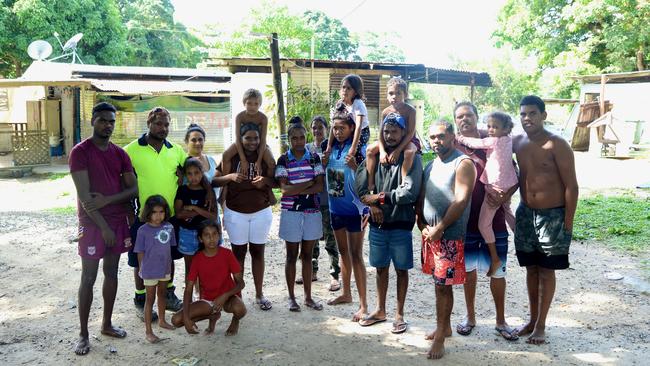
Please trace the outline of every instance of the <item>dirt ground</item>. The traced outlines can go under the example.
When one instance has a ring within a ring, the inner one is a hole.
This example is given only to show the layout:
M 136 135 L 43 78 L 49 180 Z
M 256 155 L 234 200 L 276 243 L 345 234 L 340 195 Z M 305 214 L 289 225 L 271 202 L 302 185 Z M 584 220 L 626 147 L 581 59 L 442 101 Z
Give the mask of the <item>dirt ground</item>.
M 423 335 L 433 327 L 435 314 L 433 284 L 430 278 L 421 273 L 419 263 L 410 273 L 410 284 L 406 307 L 406 320 L 411 324 L 407 333 L 398 336 L 390 334 L 390 322 L 395 309 L 395 276 L 391 274 L 388 301 L 389 321 L 365 329 L 348 320 L 357 305 L 326 306 L 321 313 L 304 308 L 301 313 L 289 313 L 283 271 L 285 249 L 278 237 L 276 219 L 267 248 L 265 292 L 274 305 L 272 311 L 264 312 L 252 305 L 253 286 L 249 267 L 244 275 L 248 285 L 242 293 L 249 310 L 236 337 L 225 338 L 223 334 L 230 319 L 228 314 L 218 322 L 214 336 L 188 336 L 182 328 L 171 331 L 158 330 L 157 335 L 168 338 L 164 343 L 150 345 L 144 339 L 144 325 L 134 315 L 132 273 L 123 257 L 120 269 L 120 282 L 113 320 L 128 331 L 127 339 L 117 340 L 99 334 L 102 310 L 101 297 L 101 270 L 97 280 L 90 324 L 92 351 L 85 357 L 74 356 L 72 350 L 78 334 L 77 291 L 80 275 L 80 264 L 76 250 L 76 215 L 68 208 L 75 203 L 74 188 L 69 177 L 56 180 L 28 177 L 20 179 L 0 179 L 3 202 L 0 214 L 0 363 L 13 365 L 30 364 L 64 365 L 73 364 L 170 364 L 173 358 L 198 357 L 201 365 L 234 365 L 249 364 L 280 365 L 342 364 L 346 365 L 437 364 L 495 365 L 500 364 L 647 364 L 647 355 L 650 350 L 650 295 L 639 267 L 648 255 L 632 257 L 609 250 L 599 243 L 574 241 L 571 251 L 571 269 L 557 272 L 557 292 L 548 320 L 548 344 L 533 347 L 522 340 L 509 343 L 494 333 L 494 310 L 487 280 L 480 279 L 477 295 L 478 325 L 470 337 L 455 335 L 447 340 L 447 355 L 440 361 L 428 361 L 424 354 L 430 345 Z M 650 163 L 637 161 L 615 162 L 578 155 L 578 176 L 584 192 L 632 189 L 637 184 L 650 181 Z M 511 246 L 509 257 L 506 308 L 507 321 L 514 326 L 522 323 L 527 315 L 525 271 L 518 266 Z M 323 302 L 331 296 L 323 276 L 327 263 L 326 253 L 322 251 L 320 280 L 314 286 L 315 297 Z M 456 287 L 452 325 L 460 322 L 465 314 L 462 287 Z M 372 308 L 375 302 L 375 270 L 368 266 L 369 302 Z M 626 277 L 620 281 L 607 280 L 604 274 L 614 271 Z M 415 258 L 419 257 L 419 238 L 414 234 Z M 302 292 L 298 286 L 296 293 L 302 301 Z M 180 262 L 175 268 L 182 273 Z M 181 274 L 176 282 L 183 283 Z

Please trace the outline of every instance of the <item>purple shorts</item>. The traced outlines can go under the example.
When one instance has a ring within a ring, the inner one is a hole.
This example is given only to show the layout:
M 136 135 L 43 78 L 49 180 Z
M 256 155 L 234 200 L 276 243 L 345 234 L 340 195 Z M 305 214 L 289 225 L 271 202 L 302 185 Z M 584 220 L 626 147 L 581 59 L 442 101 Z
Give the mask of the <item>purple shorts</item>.
M 109 222 L 109 227 L 113 230 L 116 239 L 113 247 L 106 247 L 101 231 L 95 224 L 83 225 L 80 223 L 79 228 L 78 253 L 82 258 L 91 259 L 102 259 L 107 251 L 114 254 L 119 254 L 127 252 L 132 244 L 129 229 L 127 217 L 125 215 L 124 220 L 117 220 L 113 222 Z

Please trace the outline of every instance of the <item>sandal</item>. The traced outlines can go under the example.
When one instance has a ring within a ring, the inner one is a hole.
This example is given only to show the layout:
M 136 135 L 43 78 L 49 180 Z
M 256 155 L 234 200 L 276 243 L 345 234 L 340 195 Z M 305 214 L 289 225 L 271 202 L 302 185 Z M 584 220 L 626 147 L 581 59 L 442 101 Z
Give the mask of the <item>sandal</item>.
M 391 333 L 394 334 L 401 334 L 405 332 L 408 328 L 408 323 L 405 321 L 401 321 L 399 322 L 395 321 L 394 323 L 393 321 L 393 326 L 391 330 Z
M 505 339 L 508 341 L 515 341 L 519 338 L 514 329 L 508 328 L 510 327 L 504 326 L 506 327 L 495 327 L 495 329 L 499 335 L 500 335 Z
M 476 325 L 473 325 L 465 323 L 466 324 L 458 324 L 456 328 L 457 333 L 464 336 L 467 336 L 471 334 Z
M 266 311 L 270 310 L 272 308 L 272 304 L 268 299 L 264 298 L 256 300 L 256 304 L 258 304 L 261 310 Z
M 332 279 L 330 282 L 329 291 L 331 292 L 335 292 L 339 290 L 340 290 L 341 286 L 340 282 L 338 280 Z

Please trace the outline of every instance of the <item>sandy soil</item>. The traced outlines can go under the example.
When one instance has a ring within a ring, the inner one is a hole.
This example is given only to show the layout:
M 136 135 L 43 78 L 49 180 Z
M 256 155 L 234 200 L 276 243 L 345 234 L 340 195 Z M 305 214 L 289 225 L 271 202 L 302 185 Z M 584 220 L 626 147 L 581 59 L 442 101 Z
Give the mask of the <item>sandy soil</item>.
M 90 326 L 92 349 L 88 356 L 76 357 L 72 351 L 78 332 L 78 322 L 76 293 L 80 274 L 80 262 L 76 253 L 76 217 L 70 210 L 51 211 L 50 207 L 67 207 L 74 204 L 74 189 L 69 177 L 53 181 L 31 178 L 0 180 L 0 189 L 5 203 L 0 209 L 0 279 L 0 364 L 27 364 L 171 364 L 172 358 L 193 356 L 200 359 L 202 365 L 266 364 L 271 365 L 335 364 L 374 365 L 407 363 L 416 365 L 432 363 L 424 355 L 430 344 L 422 338 L 434 323 L 435 310 L 432 280 L 420 272 L 419 263 L 412 271 L 405 313 L 411 327 L 406 334 L 395 336 L 389 332 L 395 305 L 395 279 L 392 273 L 388 299 L 389 322 L 364 329 L 349 320 L 357 305 L 326 306 L 322 313 L 305 309 L 300 313 L 289 313 L 286 303 L 286 286 L 283 273 L 285 246 L 278 240 L 276 220 L 267 249 L 266 293 L 275 306 L 270 312 L 263 312 L 252 304 L 253 285 L 249 270 L 244 274 L 248 285 L 243 294 L 249 311 L 236 337 L 223 337 L 230 318 L 227 314 L 218 324 L 213 336 L 188 336 L 182 328 L 171 331 L 158 330 L 157 334 L 169 339 L 160 344 L 150 345 L 144 339 L 144 324 L 134 316 L 132 301 L 132 272 L 123 257 L 120 269 L 120 284 L 113 320 L 128 331 L 127 339 L 117 340 L 103 336 L 99 332 L 102 311 L 101 296 L 101 270 L 95 288 L 95 300 L 91 313 Z M 437 364 L 530 364 L 534 363 L 587 364 L 647 364 L 646 356 L 650 350 L 650 296 L 633 280 L 641 278 L 640 264 L 647 256 L 631 257 L 610 251 L 599 244 L 573 242 L 571 256 L 571 269 L 558 272 L 558 287 L 548 321 L 548 345 L 529 346 L 523 341 L 507 342 L 494 333 L 494 310 L 487 280 L 480 280 L 477 296 L 478 326 L 470 337 L 455 335 L 447 340 L 447 356 Z M 520 325 L 527 315 L 525 271 L 517 265 L 512 248 L 509 256 L 506 313 L 510 325 Z M 452 324 L 460 322 L 465 314 L 462 287 L 455 288 L 455 301 Z M 321 269 L 321 280 L 315 284 L 315 297 L 324 301 L 331 296 Z M 375 302 L 374 269 L 368 266 L 369 300 L 372 308 Z M 604 275 L 613 270 L 626 276 L 622 281 L 606 280 Z M 607 165 L 607 179 L 615 180 L 620 176 Z M 320 268 L 327 268 L 327 257 L 323 250 Z M 419 240 L 415 234 L 415 247 L 419 248 Z M 593 189 L 604 189 L 599 182 Z M 608 187 L 630 188 L 614 184 Z M 296 292 L 302 300 L 299 286 Z

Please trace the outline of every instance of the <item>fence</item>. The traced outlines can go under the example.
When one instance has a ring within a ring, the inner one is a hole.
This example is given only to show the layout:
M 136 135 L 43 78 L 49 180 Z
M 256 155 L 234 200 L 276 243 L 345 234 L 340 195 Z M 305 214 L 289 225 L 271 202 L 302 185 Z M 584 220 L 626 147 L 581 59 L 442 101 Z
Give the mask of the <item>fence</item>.
M 20 123 L 2 126 L 5 128 L 0 129 L 0 169 L 4 169 L 22 167 L 27 167 L 50 164 L 50 150 L 47 130 L 26 130 L 26 124 Z

